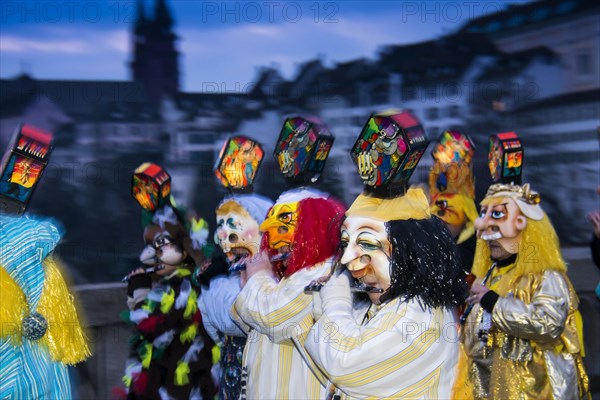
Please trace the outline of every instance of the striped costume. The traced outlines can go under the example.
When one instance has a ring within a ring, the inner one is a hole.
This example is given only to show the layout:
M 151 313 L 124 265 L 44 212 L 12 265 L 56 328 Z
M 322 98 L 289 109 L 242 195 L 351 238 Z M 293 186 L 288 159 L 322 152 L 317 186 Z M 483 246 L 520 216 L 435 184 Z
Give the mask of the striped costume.
M 313 295 L 304 293 L 304 287 L 311 281 L 329 273 L 332 261 L 328 260 L 310 268 L 303 269 L 278 282 L 265 273 L 258 273 L 249 280 L 240 293 L 232 309 L 232 317 L 242 326 L 251 329 L 244 353 L 244 363 L 248 373 L 246 399 L 324 399 L 326 395 L 325 380 L 322 376 L 318 377 L 309 367 L 303 345 L 307 334 L 314 322 L 313 312 Z
M 451 390 L 455 380 L 458 355 L 458 337 L 457 328 L 451 311 L 438 308 L 424 311 L 416 298 L 406 303 L 397 298 L 380 306 L 364 303 L 352 309 L 348 304 L 341 303 L 324 313 L 311 330 L 305 342 L 306 349 L 319 367 L 328 372 L 328 377 L 341 392 L 342 398 L 412 398 L 451 399 Z
M 49 255 L 61 237 L 58 230 L 51 222 L 38 220 L 30 217 L 11 217 L 3 215 L 0 218 L 0 267 L 1 288 L 0 323 L 3 328 L 0 340 L 0 399 L 71 399 L 71 389 L 66 365 L 78 363 L 89 356 L 89 350 L 77 317 L 72 298 L 54 260 Z M 33 341 L 23 335 L 21 324 L 23 317 L 34 312 L 41 313 L 48 323 L 48 328 L 40 340 Z

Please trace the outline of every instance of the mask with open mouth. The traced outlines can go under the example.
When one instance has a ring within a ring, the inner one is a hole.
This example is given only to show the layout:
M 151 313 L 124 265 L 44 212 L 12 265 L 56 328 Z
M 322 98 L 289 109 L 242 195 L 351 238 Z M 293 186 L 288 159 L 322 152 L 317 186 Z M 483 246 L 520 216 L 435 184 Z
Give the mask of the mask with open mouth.
M 217 217 L 217 228 L 215 234 L 215 241 L 221 248 L 231 262 L 238 259 L 258 254 L 261 236 L 259 230 L 258 222 L 250 216 L 250 215 L 241 205 L 231 199 L 222 204 L 216 211 Z
M 293 242 L 298 220 L 298 202 L 277 204 L 273 206 L 266 218 L 260 226 L 261 231 L 268 232 L 269 247 L 273 249 L 283 251 L 290 248 Z

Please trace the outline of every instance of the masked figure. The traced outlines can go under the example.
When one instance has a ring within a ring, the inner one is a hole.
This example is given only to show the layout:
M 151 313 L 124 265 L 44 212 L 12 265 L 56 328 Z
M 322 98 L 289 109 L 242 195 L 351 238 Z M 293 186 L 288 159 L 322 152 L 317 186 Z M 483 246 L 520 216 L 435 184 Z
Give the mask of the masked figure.
M 72 399 L 68 366 L 77 364 L 90 356 L 90 350 L 78 317 L 73 298 L 62 275 L 60 263 L 53 253 L 61 237 L 57 222 L 30 215 L 22 215 L 51 152 L 51 134 L 28 125 L 23 125 L 18 128 L 13 141 L 15 146 L 5 159 L 12 160 L 18 159 L 25 160 L 27 168 L 38 166 L 34 181 L 30 170 L 22 170 L 22 179 L 13 183 L 25 197 L 15 197 L 11 186 L 0 185 L 0 325 L 2 329 L 0 336 L 0 399 Z M 18 167 L 9 161 L 0 173 L 5 184 L 4 177 L 11 174 L 15 178 Z
M 219 258 L 213 257 L 211 264 L 201 273 L 202 292 L 198 302 L 203 318 L 203 323 L 208 333 L 215 342 L 221 343 L 221 356 L 219 366 L 219 399 L 236 399 L 240 396 L 242 380 L 242 358 L 247 336 L 233 321 L 230 315 L 231 308 L 241 289 L 240 275 L 246 260 L 259 256 L 261 236 L 259 226 L 272 204 L 267 198 L 254 194 L 236 194 L 225 198 L 216 209 L 217 229 L 215 233 L 215 242 L 220 246 L 227 259 L 220 262 Z
M 203 261 L 202 248 L 208 235 L 208 227 L 205 221 L 192 219 L 184 211 L 173 206 L 168 199 L 169 204 L 159 207 L 152 213 L 145 212 L 144 217 L 148 222 L 144 231 L 145 246 L 140 256 L 143 267 L 137 269 L 128 276 L 128 319 L 135 332 L 130 340 L 131 350 L 123 380 L 125 384 L 125 390 L 114 391 L 117 397 L 132 399 L 169 399 L 212 398 L 216 392 L 211 374 L 212 360 L 212 341 L 205 331 L 201 322 L 202 318 L 196 302 L 201 289 L 192 281 L 191 276 L 196 265 Z M 138 201 L 143 206 L 147 203 Z
M 310 331 L 304 344 L 309 356 L 329 380 L 329 398 L 451 398 L 456 376 L 459 349 L 455 319 L 452 308 L 463 300 L 466 291 L 457 264 L 456 246 L 444 224 L 431 214 L 428 200 L 423 190 L 418 188 L 405 189 L 411 174 L 428 143 L 420 124 L 412 114 L 402 111 L 391 110 L 371 117 L 351 152 L 355 155 L 379 146 L 360 139 L 369 133 L 369 126 L 373 120 L 395 127 L 397 140 L 409 143 L 396 161 L 404 168 L 389 171 L 386 184 L 377 184 L 363 174 L 363 163 L 359 156 L 355 158 L 359 174 L 366 185 L 365 190 L 352 204 L 341 227 L 341 256 L 334 272 L 320 290 L 321 310 L 315 307 L 315 314 L 322 314 Z M 412 130 L 402 129 L 408 123 Z
M 247 384 L 242 397 L 252 399 L 262 398 L 269 399 L 324 398 L 326 380 L 314 366 L 309 364 L 304 348 L 304 339 L 314 321 L 313 310 L 313 294 L 304 292 L 305 286 L 331 269 L 333 259 L 338 249 L 339 241 L 339 229 L 344 210 L 343 206 L 327 194 L 310 189 L 305 185 L 316 182 L 321 175 L 333 138 L 324 124 L 316 118 L 293 117 L 285 121 L 274 152 L 282 173 L 289 185 L 298 187 L 281 194 L 260 225 L 262 236 L 260 257 L 255 257 L 247 263 L 244 285 L 232 308 L 232 315 L 237 324 L 249 333 L 243 359 Z M 322 140 L 328 143 L 319 154 L 317 150 Z M 290 149 L 295 149 L 294 155 L 290 159 Z M 320 165 L 314 164 L 318 156 Z M 298 156 L 299 147 L 303 152 Z
M 458 246 L 461 259 L 461 267 L 465 275 L 469 274 L 472 266 L 476 242 L 474 222 L 478 215 L 474 200 L 475 192 L 471 162 L 474 152 L 474 146 L 469 138 L 456 131 L 446 131 L 442 135 L 432 154 L 434 159 L 434 163 L 429 176 L 429 183 L 431 212 L 445 222 Z
M 311 357 L 332 383 L 330 391 L 344 398 L 421 398 L 450 398 L 455 381 L 458 356 L 457 330 L 452 308 L 463 300 L 465 291 L 457 265 L 458 261 L 455 245 L 449 233 L 440 220 L 430 215 L 427 198 L 421 189 L 410 189 L 405 196 L 393 199 L 381 199 L 360 195 L 349 209 L 341 229 L 342 253 L 341 263 L 350 271 L 334 275 L 320 291 L 323 314 L 311 330 L 306 341 L 306 348 Z M 351 285 L 368 291 L 368 301 L 353 300 L 350 284 L 354 279 L 359 282 Z
M 322 193 L 305 189 L 297 189 L 283 193 L 267 215 L 260 228 L 263 232 L 262 249 L 269 255 L 255 262 L 262 265 L 258 271 L 255 264 L 248 267 L 248 280 L 234 304 L 233 314 L 237 322 L 250 331 L 244 355 L 244 364 L 247 371 L 247 398 L 325 398 L 325 380 L 318 371 L 307 364 L 303 346 L 306 335 L 313 323 L 313 296 L 304 292 L 304 288 L 308 283 L 330 271 L 339 241 L 339 228 L 344 209 L 339 203 Z
M 566 266 L 561 254 L 556 234 L 548 218 L 539 205 L 540 197 L 527 186 L 496 184 L 491 186 L 481 205 L 481 213 L 475 224 L 478 240 L 473 272 L 477 277 L 468 300 L 474 307 L 465 324 L 463 339 L 469 358 L 468 369 L 474 388 L 474 398 L 521 398 L 571 399 L 588 397 L 588 379 L 582 364 L 581 318 L 577 310 L 578 299 L 566 274 Z

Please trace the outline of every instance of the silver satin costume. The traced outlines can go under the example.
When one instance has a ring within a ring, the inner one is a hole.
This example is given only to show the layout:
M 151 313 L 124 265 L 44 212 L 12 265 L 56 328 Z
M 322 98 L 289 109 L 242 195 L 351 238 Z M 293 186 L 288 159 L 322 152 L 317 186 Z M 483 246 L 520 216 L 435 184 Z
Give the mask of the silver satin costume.
M 589 381 L 582 364 L 580 340 L 578 336 L 577 323 L 579 316 L 577 311 L 578 299 L 568 279 L 560 272 L 548 270 L 543 273 L 530 273 L 516 279 L 511 285 L 512 289 L 506 296 L 498 298 L 491 314 L 476 304 L 466 322 L 462 336 L 466 352 L 469 357 L 468 368 L 469 379 L 474 386 L 474 398 L 505 399 L 576 399 L 589 397 L 588 391 Z M 511 267 L 499 269 L 487 285 L 493 290 L 501 279 L 510 279 Z

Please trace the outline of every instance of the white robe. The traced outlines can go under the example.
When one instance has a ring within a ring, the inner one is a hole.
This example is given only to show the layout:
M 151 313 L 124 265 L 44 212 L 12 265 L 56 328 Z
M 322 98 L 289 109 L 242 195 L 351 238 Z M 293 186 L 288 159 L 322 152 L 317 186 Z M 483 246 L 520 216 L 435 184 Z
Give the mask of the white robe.
M 232 307 L 232 316 L 236 322 L 250 330 L 244 353 L 243 363 L 248 372 L 246 398 L 251 399 L 324 399 L 326 395 L 325 379 L 310 368 L 303 346 L 307 333 L 314 324 L 313 309 L 313 301 L 319 297 L 304 293 L 304 287 L 311 281 L 331 272 L 331 259 L 309 268 L 298 271 L 291 276 L 278 281 L 265 272 L 258 273 L 248 280 Z
M 457 326 L 452 311 L 443 309 L 423 310 L 417 301 L 403 302 L 398 298 L 379 307 L 372 305 L 366 318 L 368 305 L 352 309 L 349 304 L 337 303 L 327 309 L 310 331 L 305 342 L 305 348 L 317 365 L 323 370 L 334 385 L 341 391 L 342 398 L 356 398 L 449 399 L 456 378 L 459 346 Z

